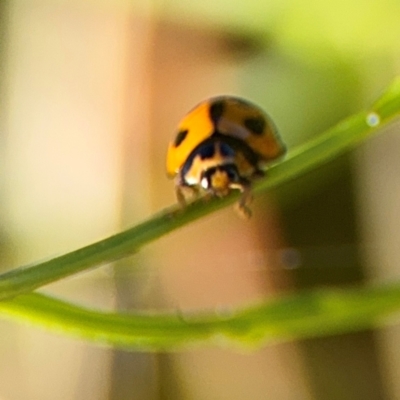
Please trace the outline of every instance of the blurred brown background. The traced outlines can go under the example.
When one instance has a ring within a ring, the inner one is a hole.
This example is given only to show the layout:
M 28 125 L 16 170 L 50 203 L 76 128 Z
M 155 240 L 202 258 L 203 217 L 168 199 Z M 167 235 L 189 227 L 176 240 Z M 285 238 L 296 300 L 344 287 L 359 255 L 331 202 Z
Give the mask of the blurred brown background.
M 400 2 L 391 0 L 301 1 L 222 0 L 191 2 L 187 0 L 91 1 L 12 0 L 0 2 L 0 167 L 0 262 L 4 270 L 64 253 L 129 227 L 175 201 L 172 182 L 167 180 L 164 169 L 166 147 L 180 118 L 203 98 L 224 93 L 241 95 L 261 105 L 273 117 L 290 149 L 370 103 L 400 69 Z M 252 222 L 241 221 L 231 209 L 224 210 L 169 235 L 133 257 L 48 286 L 43 291 L 79 304 L 105 309 L 197 309 L 231 308 L 298 288 L 397 280 L 400 269 L 398 215 L 400 187 L 400 140 L 398 123 L 354 152 L 267 195 L 256 197 Z M 399 329 L 394 327 L 377 332 L 366 332 L 274 345 L 249 353 L 227 348 L 198 348 L 171 354 L 152 354 L 117 351 L 0 319 L 0 400 L 93 399 L 187 399 L 362 400 L 400 399 Z

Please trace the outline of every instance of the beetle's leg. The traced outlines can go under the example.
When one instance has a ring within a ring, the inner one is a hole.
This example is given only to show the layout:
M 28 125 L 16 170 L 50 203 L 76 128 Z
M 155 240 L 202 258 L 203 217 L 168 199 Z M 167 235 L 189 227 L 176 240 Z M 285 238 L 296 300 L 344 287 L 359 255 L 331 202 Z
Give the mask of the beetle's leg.
M 251 203 L 253 198 L 251 190 L 251 186 L 250 182 L 246 179 L 241 179 L 241 181 L 235 184 L 235 188 L 240 190 L 242 194 L 239 200 L 235 205 L 235 209 L 240 216 L 246 219 L 250 218 L 252 214 L 249 204 Z
M 239 185 L 236 187 L 241 190 L 242 194 L 241 197 L 234 207 L 240 216 L 246 219 L 250 219 L 252 212 L 249 206 L 253 199 L 251 188 L 251 184 L 249 180 L 242 178 Z M 254 172 L 251 177 L 252 180 L 261 178 L 265 176 L 265 172 L 262 170 L 257 168 Z
M 177 200 L 180 206 L 184 207 L 188 203 L 187 199 L 196 199 L 199 195 L 199 191 L 197 187 L 188 185 L 184 182 L 182 181 L 181 177 L 178 176 L 175 182 L 175 191 Z
M 186 200 L 185 196 L 183 192 L 183 187 L 181 186 L 176 186 L 175 188 L 175 192 L 177 200 L 179 205 L 183 207 L 186 205 Z

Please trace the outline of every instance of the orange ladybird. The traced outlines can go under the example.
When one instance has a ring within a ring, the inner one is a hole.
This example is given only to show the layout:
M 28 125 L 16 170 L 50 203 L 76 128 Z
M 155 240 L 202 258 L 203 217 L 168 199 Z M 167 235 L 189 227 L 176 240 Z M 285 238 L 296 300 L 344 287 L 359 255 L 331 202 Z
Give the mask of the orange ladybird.
M 238 203 L 238 209 L 243 215 L 250 216 L 248 205 L 251 200 L 251 182 L 264 174 L 263 170 L 266 164 L 282 156 L 286 150 L 271 119 L 265 112 L 255 105 L 238 97 L 228 96 L 221 96 L 206 100 L 198 105 L 183 118 L 179 125 L 177 134 L 168 149 L 166 166 L 168 175 L 175 178 L 176 192 L 179 203 L 185 205 L 188 194 L 197 195 L 203 192 L 220 197 L 228 195 L 232 189 L 241 191 L 242 195 Z

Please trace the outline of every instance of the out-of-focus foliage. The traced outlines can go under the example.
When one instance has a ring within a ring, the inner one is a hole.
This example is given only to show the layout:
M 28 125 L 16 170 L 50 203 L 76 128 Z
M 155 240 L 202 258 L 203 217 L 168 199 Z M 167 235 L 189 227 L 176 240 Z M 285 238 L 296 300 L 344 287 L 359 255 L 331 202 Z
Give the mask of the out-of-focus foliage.
M 297 55 L 315 61 L 330 62 L 331 58 L 339 56 L 345 59 L 357 59 L 361 57 L 369 57 L 384 56 L 396 50 L 400 39 L 400 25 L 397 20 L 400 13 L 400 2 L 396 0 L 339 0 L 334 2 L 314 0 L 271 0 L 267 1 L 253 0 L 205 0 L 197 2 L 188 0 L 141 0 L 137 1 L 119 0 L 115 1 L 107 0 L 96 1 L 90 0 L 82 4 L 94 3 L 98 6 L 116 10 L 121 9 L 132 9 L 134 13 L 155 13 L 162 19 L 198 27 L 204 29 L 224 30 L 238 34 L 250 34 L 269 45 L 271 40 L 292 55 Z
M 231 30 L 241 30 L 245 32 L 257 32 L 259 36 L 268 39 L 270 35 L 276 41 L 292 51 L 301 52 L 308 57 L 323 60 L 327 54 L 329 59 L 332 53 L 339 53 L 347 57 L 354 57 L 381 54 L 389 52 L 398 47 L 400 35 L 400 26 L 397 19 L 400 14 L 400 2 L 393 0 L 340 0 L 335 2 L 314 0 L 301 1 L 297 0 L 272 0 L 268 1 L 250 0 L 229 0 L 192 2 L 187 0 L 166 0 L 159 3 L 157 9 L 163 15 L 182 22 L 197 20 L 202 23 L 206 22 L 219 28 L 223 26 Z

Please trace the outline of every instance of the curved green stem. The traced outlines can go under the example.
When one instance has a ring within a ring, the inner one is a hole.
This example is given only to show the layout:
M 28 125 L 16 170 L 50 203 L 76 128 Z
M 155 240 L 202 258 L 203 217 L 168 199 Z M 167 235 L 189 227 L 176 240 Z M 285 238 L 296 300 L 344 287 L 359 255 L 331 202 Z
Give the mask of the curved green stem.
M 272 341 L 298 339 L 354 331 L 374 327 L 386 316 L 400 309 L 400 283 L 389 286 L 340 290 L 316 290 L 289 295 L 254 306 L 241 309 L 186 314 L 180 313 L 107 313 L 86 309 L 35 293 L 18 296 L 17 298 L 0 302 L 0 313 L 11 318 L 21 319 L 57 332 L 67 333 L 78 338 L 87 339 L 101 344 L 138 350 L 172 350 L 206 342 L 254 348 Z
M 164 210 L 150 219 L 128 230 L 64 255 L 31 266 L 18 268 L 0 275 L 0 300 L 5 299 L 31 291 L 41 286 L 97 265 L 119 259 L 138 251 L 141 247 L 170 232 L 209 213 L 234 202 L 238 197 L 234 195 L 223 199 L 215 199 L 207 203 L 197 202 L 182 210 L 174 206 Z M 255 191 L 264 191 L 296 177 L 330 160 L 340 154 L 353 148 L 362 141 L 378 132 L 382 126 L 390 122 L 400 114 L 400 79 L 392 84 L 381 98 L 370 110 L 362 112 L 344 121 L 317 138 L 289 153 L 284 161 L 270 168 L 266 179 L 256 185 Z

